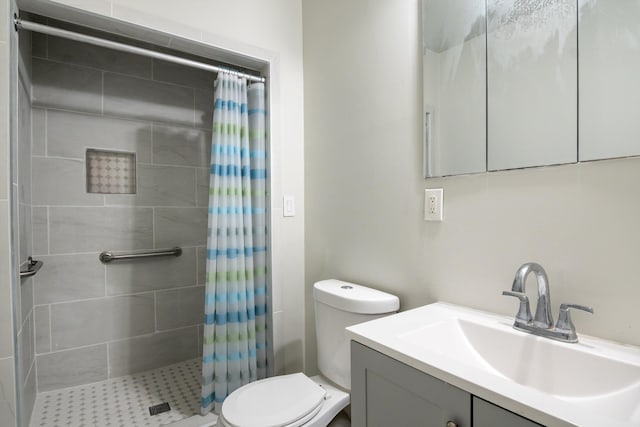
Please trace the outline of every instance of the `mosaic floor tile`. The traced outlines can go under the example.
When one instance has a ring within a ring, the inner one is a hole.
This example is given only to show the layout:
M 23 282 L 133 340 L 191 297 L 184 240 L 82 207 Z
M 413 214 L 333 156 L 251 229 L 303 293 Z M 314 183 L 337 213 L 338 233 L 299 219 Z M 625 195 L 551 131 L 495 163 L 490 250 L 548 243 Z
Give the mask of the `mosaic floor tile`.
M 198 358 L 149 371 L 115 378 L 100 382 L 43 393 L 37 396 L 30 427 L 140 427 L 145 426 L 154 427 L 163 426 L 189 417 L 199 413 L 201 367 L 201 360 Z M 151 416 L 148 407 L 168 402 L 172 410 Z

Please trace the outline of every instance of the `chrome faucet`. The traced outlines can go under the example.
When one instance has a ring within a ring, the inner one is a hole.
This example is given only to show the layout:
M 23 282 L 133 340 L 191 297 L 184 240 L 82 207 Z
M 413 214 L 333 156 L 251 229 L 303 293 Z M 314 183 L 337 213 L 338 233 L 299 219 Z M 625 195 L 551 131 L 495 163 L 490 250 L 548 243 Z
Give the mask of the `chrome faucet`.
M 574 324 L 571 319 L 569 309 L 573 308 L 593 313 L 593 308 L 584 306 L 572 304 L 561 304 L 559 318 L 557 324 L 553 328 L 553 319 L 551 307 L 549 282 L 546 272 L 540 264 L 534 263 L 524 263 L 517 271 L 513 282 L 511 291 L 503 291 L 503 295 L 517 297 L 520 301 L 520 306 L 513 325 L 515 329 L 541 336 L 565 342 L 577 342 L 577 336 Z M 528 296 L 524 293 L 527 276 L 533 272 L 536 276 L 538 288 L 538 298 L 535 317 L 532 318 Z
M 517 271 L 512 286 L 512 291 L 524 294 L 527 276 L 531 273 L 535 274 L 537 280 L 538 290 L 538 299 L 535 316 L 533 322 L 535 326 L 547 329 L 553 327 L 553 319 L 551 309 L 549 282 L 547 275 L 544 269 L 540 264 L 534 263 L 524 263 Z

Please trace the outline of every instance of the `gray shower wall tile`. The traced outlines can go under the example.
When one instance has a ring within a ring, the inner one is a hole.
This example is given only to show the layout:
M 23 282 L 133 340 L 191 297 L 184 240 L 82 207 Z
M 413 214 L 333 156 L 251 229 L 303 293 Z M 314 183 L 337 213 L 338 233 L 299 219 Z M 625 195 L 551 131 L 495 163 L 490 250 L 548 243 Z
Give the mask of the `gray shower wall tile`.
M 32 229 L 31 206 L 24 204 L 18 204 L 17 208 L 18 214 L 17 220 L 19 229 L 19 259 L 21 264 L 27 261 L 27 258 L 32 255 Z
M 77 111 L 101 113 L 102 107 L 102 71 L 83 67 L 34 58 L 32 74 L 32 101 L 35 106 L 55 107 Z
M 32 206 L 32 237 L 33 241 L 32 245 L 33 251 L 33 256 L 44 255 L 48 254 L 48 211 L 46 207 L 42 207 Z
M 210 175 L 210 168 L 198 168 L 196 172 L 196 192 L 197 206 L 202 207 L 208 207 L 209 199 Z
M 37 356 L 37 380 L 39 391 L 44 392 L 61 388 L 76 386 L 104 380 L 108 378 L 107 351 L 107 344 L 103 344 L 94 346 L 46 354 Z
M 106 205 L 159 206 L 196 206 L 196 180 L 194 168 L 190 168 L 174 166 L 161 166 L 146 164 L 138 164 L 136 173 L 137 191 L 136 195 L 106 195 Z
M 50 305 L 42 305 L 34 307 L 35 325 L 35 350 L 36 354 L 41 354 L 51 352 L 50 333 Z
M 47 58 L 47 40 L 48 36 L 44 34 L 33 32 L 32 35 L 32 56 L 35 57 L 45 59 Z
M 210 166 L 212 132 L 199 129 L 153 124 L 153 161 L 157 164 L 166 164 L 187 166 L 206 167 Z
M 33 157 L 32 161 L 33 169 L 33 205 L 61 205 L 100 206 L 104 205 L 104 197 L 100 194 L 91 194 L 86 192 L 85 164 L 83 160 L 43 157 Z
M 85 159 L 86 148 L 94 148 L 130 152 L 135 152 L 137 162 L 151 162 L 151 124 L 146 122 L 62 111 L 48 109 L 47 114 L 47 155 L 80 159 Z
M 197 88 L 207 90 L 213 90 L 216 77 L 216 73 L 200 69 L 185 66 L 169 62 L 153 59 L 153 79 L 159 81 Z M 202 58 L 194 57 L 198 60 L 202 61 Z
M 204 307 L 205 287 L 201 286 L 188 288 L 164 291 L 160 291 L 156 293 L 156 313 L 157 329 L 161 331 L 196 325 L 204 322 Z
M 20 84 L 18 104 L 19 111 L 18 114 L 18 145 L 17 149 L 18 155 L 18 163 L 14 164 L 18 166 L 18 184 L 19 188 L 18 195 L 18 203 L 31 204 L 31 107 L 30 96 L 24 82 L 20 78 Z
M 32 155 L 39 156 L 44 156 L 46 153 L 46 110 L 41 108 L 32 108 Z
M 15 415 L 16 411 L 15 398 L 14 362 L 13 357 L 9 357 L 0 359 L 0 419 L 8 426 L 15 426 Z
M 20 375 L 20 384 L 24 384 L 27 378 L 27 376 L 35 357 L 34 338 L 33 317 L 30 313 L 23 325 L 22 328 L 18 334 L 18 338 L 17 342 L 19 347 L 17 353 L 20 359 L 19 369 Z
M 53 351 L 94 344 L 147 334 L 154 332 L 155 327 L 154 314 L 154 293 L 124 296 L 112 297 L 51 305 L 51 317 L 52 347 Z
M 110 376 L 114 377 L 152 369 L 198 357 L 200 353 L 198 346 L 197 327 L 188 328 L 155 334 L 151 336 L 135 338 L 130 340 L 109 343 Z
M 136 76 L 150 79 L 152 75 L 152 59 L 148 57 L 96 46 L 89 44 L 61 38 L 53 36 L 48 36 L 48 59 L 66 63 L 96 68 L 101 70 Z
M 120 117 L 132 118 L 163 122 L 193 125 L 194 121 L 194 92 L 191 88 L 136 78 L 129 76 L 110 73 L 104 73 L 104 113 Z
M 78 254 L 76 255 L 65 255 L 41 256 L 40 259 L 43 263 L 43 267 L 35 278 L 35 305 L 47 304 L 101 297 L 105 296 L 105 267 L 99 260 L 97 254 Z
M 212 130 L 213 118 L 213 110 L 215 98 L 213 90 L 199 90 L 195 89 L 195 126 L 203 129 Z
M 106 266 L 107 295 L 121 295 L 156 290 L 196 285 L 196 259 L 195 248 L 184 248 L 182 256 L 150 259 L 143 259 L 122 263 L 111 263 Z
M 156 243 L 157 247 L 188 246 L 201 246 L 206 245 L 208 224 L 208 208 L 155 208 L 155 215 L 154 228 Z
M 19 32 L 18 55 L 18 67 L 19 77 L 23 79 L 27 82 L 27 87 L 30 87 L 31 72 L 32 68 L 31 40 L 32 36 L 32 32 L 27 31 Z
M 143 249 L 153 247 L 153 208 L 93 207 L 49 207 L 50 236 L 50 254 L 89 252 L 101 252 L 105 250 L 118 250 Z
M 206 272 L 207 254 L 207 250 L 206 246 L 202 246 L 197 248 L 196 254 L 197 256 L 197 284 L 202 285 L 206 284 Z
M 34 277 L 29 277 L 31 278 L 22 279 L 20 283 L 20 317 L 22 324 L 26 321 L 33 308 L 34 294 Z
M 24 426 L 29 426 L 32 414 L 33 406 L 34 408 L 37 393 L 36 384 L 36 370 L 34 365 L 30 370 L 27 378 L 22 388 L 21 394 L 21 409 L 20 407 L 21 418 L 24 422 Z

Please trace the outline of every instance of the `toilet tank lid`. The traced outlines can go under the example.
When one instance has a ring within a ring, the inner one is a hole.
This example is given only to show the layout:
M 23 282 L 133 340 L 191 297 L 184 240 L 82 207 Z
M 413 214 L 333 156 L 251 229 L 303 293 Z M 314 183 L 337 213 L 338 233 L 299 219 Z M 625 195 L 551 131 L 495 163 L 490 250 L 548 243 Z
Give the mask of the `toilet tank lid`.
M 347 312 L 363 314 L 383 314 L 397 311 L 399 307 L 399 300 L 397 296 L 384 292 L 363 286 L 335 279 L 331 279 L 320 281 L 315 283 L 313 292 L 314 300 Z

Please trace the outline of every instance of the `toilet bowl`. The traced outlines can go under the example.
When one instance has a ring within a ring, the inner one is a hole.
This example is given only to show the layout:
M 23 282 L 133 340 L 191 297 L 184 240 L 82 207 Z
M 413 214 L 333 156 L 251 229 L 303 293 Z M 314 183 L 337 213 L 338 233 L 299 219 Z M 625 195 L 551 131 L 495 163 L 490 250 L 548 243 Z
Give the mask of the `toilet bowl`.
M 325 427 L 343 409 L 348 405 L 350 400 L 348 393 L 333 386 L 323 376 L 308 377 L 301 373 L 297 373 L 269 378 L 252 383 L 240 388 L 227 397 L 223 405 L 223 409 L 218 419 L 218 426 L 225 427 L 264 427 L 268 426 L 289 427 Z
M 350 344 L 344 333 L 344 328 L 396 312 L 399 307 L 399 301 L 396 296 L 359 285 L 332 279 L 314 283 L 314 296 L 319 368 L 321 375 L 309 377 L 302 373 L 277 376 L 253 382 L 237 389 L 224 400 L 218 420 L 218 427 L 325 427 L 350 403 Z

